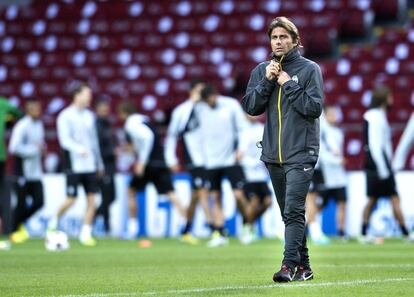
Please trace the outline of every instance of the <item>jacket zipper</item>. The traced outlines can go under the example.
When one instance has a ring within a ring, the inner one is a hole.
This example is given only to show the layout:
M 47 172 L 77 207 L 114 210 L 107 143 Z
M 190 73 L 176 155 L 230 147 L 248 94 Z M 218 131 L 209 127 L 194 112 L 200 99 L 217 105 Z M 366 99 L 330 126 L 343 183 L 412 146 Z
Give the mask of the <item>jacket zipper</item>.
M 282 119 L 281 114 L 281 100 L 282 90 L 282 86 L 279 86 L 278 95 L 278 123 L 279 121 L 278 130 L 278 146 L 279 160 L 281 164 L 283 161 L 282 157 L 281 140 Z M 284 57 L 285 56 L 282 56 L 279 62 L 280 66 L 280 71 L 282 71 L 282 61 Z

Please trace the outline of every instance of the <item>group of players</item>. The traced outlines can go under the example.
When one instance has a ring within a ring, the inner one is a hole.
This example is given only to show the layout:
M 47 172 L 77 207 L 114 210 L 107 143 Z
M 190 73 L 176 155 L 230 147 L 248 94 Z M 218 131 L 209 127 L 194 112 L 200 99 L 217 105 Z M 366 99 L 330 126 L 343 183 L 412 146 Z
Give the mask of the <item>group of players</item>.
M 145 190 L 146 183 L 153 182 L 159 195 L 166 195 L 179 212 L 186 222 L 182 232 L 181 240 L 191 244 L 198 244 L 198 239 L 192 236 L 191 229 L 196 206 L 200 203 L 212 234 L 211 239 L 207 244 L 210 248 L 229 244 L 224 225 L 224 216 L 221 196 L 223 179 L 227 178 L 230 182 L 238 210 L 243 218 L 244 225 L 240 242 L 247 244 L 255 240 L 253 224 L 272 203 L 271 193 L 267 185 L 267 176 L 266 169 L 259 159 L 260 151 L 256 146 L 263 132 L 263 125 L 254 118 L 246 116 L 237 100 L 229 97 L 219 95 L 213 87 L 201 80 L 193 80 L 190 85 L 189 98 L 175 108 L 172 114 L 164 146 L 160 137 L 155 128 L 150 125 L 147 118 L 136 113 L 135 107 L 130 103 L 119 105 L 119 114 L 121 119 L 125 120 L 125 129 L 138 158 L 134 168 L 134 174 L 129 186 L 130 216 L 128 226 L 129 237 L 135 238 L 138 229 L 136 215 L 136 192 Z M 182 143 L 184 169 L 191 175 L 191 200 L 187 209 L 182 205 L 174 190 L 171 173 L 179 171 L 179 158 L 177 154 L 177 143 Z
M 224 178 L 229 178 L 238 209 L 243 216 L 244 226 L 241 241 L 247 244 L 255 239 L 253 224 L 272 203 L 271 193 L 267 185 L 267 171 L 259 159 L 260 151 L 256 146 L 263 133 L 263 125 L 255 118 L 245 115 L 237 99 L 219 95 L 212 86 L 200 80 L 194 80 L 191 84 L 188 100 L 177 106 L 173 112 L 164 147 L 162 139 L 147 117 L 138 113 L 132 101 L 119 104 L 117 112 L 124 125 L 128 141 L 127 147 L 136 157 L 128 190 L 128 201 L 129 213 L 127 238 L 135 238 L 139 230 L 137 216 L 136 193 L 145 190 L 147 183 L 153 183 L 159 195 L 165 195 L 172 203 L 186 222 L 182 232 L 181 240 L 194 245 L 199 241 L 190 234 L 196 205 L 200 202 L 212 233 L 208 246 L 214 247 L 228 244 L 221 200 L 221 185 Z M 57 118 L 57 134 L 62 153 L 62 169 L 66 176 L 66 197 L 55 216 L 50 219 L 47 232 L 53 232 L 58 229 L 59 220 L 76 201 L 79 185 L 83 186 L 87 197 L 87 207 L 79 238 L 82 245 L 93 246 L 97 243 L 92 234 L 92 226 L 96 216 L 103 215 L 105 229 L 109 230 L 109 206 L 115 197 L 114 174 L 116 170 L 116 158 L 109 120 L 110 108 L 108 102 L 100 101 L 96 103 L 96 115 L 89 109 L 92 99 L 91 88 L 85 83 L 76 83 L 71 86 L 71 104 L 60 112 Z M 18 201 L 14 216 L 13 231 L 10 237 L 13 243 L 25 242 L 29 237 L 25 224 L 26 220 L 43 206 L 42 157 L 45 150 L 45 133 L 41 118 L 41 102 L 29 99 L 26 104 L 26 116 L 19 120 L 13 129 L 8 150 L 14 157 L 14 187 Z M 185 169 L 190 173 L 192 190 L 191 201 L 188 207 L 184 207 L 174 190 L 172 173 L 179 170 L 176 145 L 182 140 L 184 154 L 183 161 Z M 95 211 L 95 199 L 98 192 L 102 192 L 102 204 Z M 213 199 L 212 208 L 208 200 Z M 32 203 L 27 203 L 29 195 Z
M 366 177 L 366 188 L 368 200 L 363 212 L 361 235 L 357 240 L 362 243 L 378 243 L 377 238 L 368 232 L 370 217 L 379 198 L 389 198 L 392 206 L 394 216 L 400 228 L 401 233 L 407 241 L 414 241 L 414 232 L 410 233 L 407 229 L 403 213 L 401 209 L 394 173 L 403 169 L 409 152 L 414 140 L 414 114 L 413 112 L 394 155 L 392 151 L 392 145 L 391 128 L 387 119 L 387 111 L 393 106 L 393 98 L 392 93 L 387 87 L 379 87 L 373 91 L 370 106 L 364 114 L 363 137 L 365 159 L 363 164 Z M 316 216 L 332 197 L 336 203 L 336 219 L 337 235 L 344 239 L 348 238 L 345 232 L 347 175 L 345 169 L 346 159 L 344 153 L 344 133 L 338 126 L 338 107 L 325 105 L 323 114 L 321 118 L 320 139 L 320 155 L 306 201 L 307 222 L 309 235 L 313 242 L 319 244 L 329 244 L 329 239 L 323 232 L 319 221 Z
M 267 184 L 269 174 L 260 159 L 260 143 L 264 127 L 258 118 L 246 115 L 237 100 L 218 94 L 212 86 L 201 80 L 193 80 L 190 85 L 189 98 L 174 109 L 168 129 L 165 143 L 147 117 L 138 113 L 132 101 L 119 104 L 117 112 L 124 125 L 124 130 L 129 141 L 127 148 L 137 156 L 129 186 L 127 238 L 133 239 L 138 235 L 139 227 L 137 216 L 137 192 L 144 191 L 148 183 L 153 183 L 159 195 L 165 195 L 173 204 L 185 221 L 181 238 L 184 243 L 197 244 L 199 240 L 192 236 L 191 229 L 196 206 L 200 203 L 212 234 L 207 246 L 214 247 L 228 244 L 224 223 L 221 193 L 222 180 L 227 177 L 231 185 L 236 203 L 244 224 L 240 238 L 242 243 L 249 244 L 257 238 L 254 228 L 254 223 L 272 203 L 272 195 Z M 80 242 L 87 246 L 96 246 L 96 241 L 92 234 L 92 225 L 97 216 L 103 215 L 105 231 L 109 231 L 109 207 L 115 196 L 116 155 L 108 116 L 111 112 L 109 102 L 100 100 L 95 104 L 96 115 L 89 109 L 92 99 L 91 88 L 85 83 L 75 83 L 71 89 L 72 103 L 61 111 L 57 119 L 57 135 L 63 153 L 62 167 L 66 177 L 66 199 L 48 225 L 48 233 L 57 230 L 59 219 L 76 201 L 79 185 L 83 186 L 87 195 L 87 208 L 79 237 Z M 45 150 L 45 133 L 41 119 L 41 103 L 30 99 L 26 104 L 26 115 L 18 121 L 13 129 L 8 150 L 14 157 L 14 187 L 17 198 L 13 224 L 14 231 L 10 236 L 12 243 L 21 243 L 30 238 L 24 222 L 43 206 L 42 167 L 42 157 Z M 345 238 L 345 226 L 346 178 L 344 151 L 344 133 L 338 126 L 338 107 L 326 105 L 321 120 L 321 137 L 320 156 L 307 199 L 307 221 L 310 237 L 315 243 L 328 244 L 329 240 L 323 233 L 316 216 L 330 198 L 335 198 L 337 205 L 337 222 L 338 236 Z M 362 229 L 363 241 L 373 240 L 367 235 L 369 217 L 378 197 L 390 196 L 394 213 L 404 235 L 409 236 L 400 207 L 391 164 L 389 125 L 384 114 L 393 99 L 388 90 L 379 90 L 373 96 L 372 106 L 365 115 L 365 142 L 368 203 L 365 209 Z M 181 141 L 183 167 L 191 176 L 191 200 L 188 207 L 184 207 L 174 190 L 172 174 L 180 170 L 177 145 Z M 403 163 L 412 140 L 404 136 L 397 152 L 397 164 Z M 95 196 L 99 191 L 103 195 L 99 209 L 95 210 Z M 33 199 L 27 204 L 28 195 Z

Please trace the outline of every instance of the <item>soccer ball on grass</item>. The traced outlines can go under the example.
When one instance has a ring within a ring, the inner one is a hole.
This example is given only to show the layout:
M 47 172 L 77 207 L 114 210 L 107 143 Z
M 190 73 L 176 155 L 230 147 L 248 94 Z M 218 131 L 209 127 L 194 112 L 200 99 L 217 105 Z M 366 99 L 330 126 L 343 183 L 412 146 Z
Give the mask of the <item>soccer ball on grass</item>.
M 45 240 L 45 246 L 46 250 L 55 252 L 68 250 L 70 246 L 67 234 L 61 231 L 55 231 L 51 232 L 47 232 Z

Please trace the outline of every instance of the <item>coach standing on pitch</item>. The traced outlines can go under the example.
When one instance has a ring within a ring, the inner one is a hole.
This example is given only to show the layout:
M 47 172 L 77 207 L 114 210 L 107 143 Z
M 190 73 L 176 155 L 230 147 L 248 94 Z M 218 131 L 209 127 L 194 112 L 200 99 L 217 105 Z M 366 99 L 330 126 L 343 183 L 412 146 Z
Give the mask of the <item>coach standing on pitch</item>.
M 299 49 L 301 45 L 298 29 L 290 20 L 284 17 L 277 17 L 270 24 L 268 30 L 272 52 L 273 60 L 264 62 L 258 65 L 252 72 L 242 104 L 246 112 L 251 115 L 259 115 L 266 112 L 267 118 L 262 143 L 262 153 L 261 160 L 265 162 L 268 169 L 285 225 L 285 244 L 284 257 L 280 271 L 274 274 L 273 278 L 274 282 L 288 282 L 294 280 L 302 281 L 313 279 L 313 273 L 310 267 L 305 230 L 305 200 L 319 152 L 319 117 L 322 111 L 323 85 L 320 68 L 317 64 L 301 56 Z

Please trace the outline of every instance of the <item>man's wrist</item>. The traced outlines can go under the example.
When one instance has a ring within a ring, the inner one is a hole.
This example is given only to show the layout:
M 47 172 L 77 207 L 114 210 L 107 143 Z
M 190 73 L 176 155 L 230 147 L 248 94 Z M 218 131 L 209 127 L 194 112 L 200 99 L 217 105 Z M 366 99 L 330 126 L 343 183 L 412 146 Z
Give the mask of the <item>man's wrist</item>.
M 291 79 L 290 79 L 286 81 L 281 85 L 283 87 L 285 91 L 289 91 L 290 89 L 295 88 L 296 84 L 297 85 L 295 81 Z
M 282 86 L 286 84 L 287 82 L 292 81 L 292 79 L 288 79 L 288 80 L 283 81 L 281 85 Z

